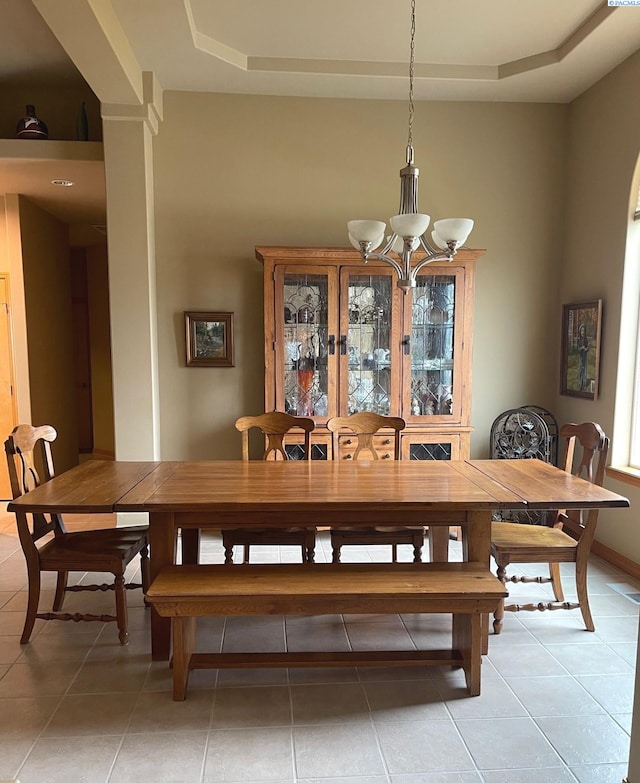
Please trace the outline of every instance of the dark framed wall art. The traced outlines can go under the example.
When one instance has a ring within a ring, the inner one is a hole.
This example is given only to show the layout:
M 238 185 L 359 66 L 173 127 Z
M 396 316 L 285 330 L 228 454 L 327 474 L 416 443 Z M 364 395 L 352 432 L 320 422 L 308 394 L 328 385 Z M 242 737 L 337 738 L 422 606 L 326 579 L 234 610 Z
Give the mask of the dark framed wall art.
M 588 302 L 563 305 L 561 368 L 561 394 L 594 400 L 598 398 L 602 309 L 602 299 Z
M 234 367 L 233 320 L 233 312 L 195 312 L 185 312 L 186 348 L 186 366 L 227 367 Z

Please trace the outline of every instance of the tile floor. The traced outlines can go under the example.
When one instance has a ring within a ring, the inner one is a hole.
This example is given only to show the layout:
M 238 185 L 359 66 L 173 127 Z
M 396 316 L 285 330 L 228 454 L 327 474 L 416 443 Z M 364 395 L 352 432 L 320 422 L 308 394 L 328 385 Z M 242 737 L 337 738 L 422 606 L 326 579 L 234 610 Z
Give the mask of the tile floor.
M 137 591 L 129 594 L 131 642 L 122 649 L 113 624 L 38 622 L 30 645 L 19 645 L 25 602 L 25 569 L 11 519 L 0 509 L 0 779 L 34 783 L 112 783 L 124 781 L 194 783 L 337 783 L 621 783 L 627 771 L 636 653 L 638 606 L 619 591 L 640 592 L 640 583 L 593 557 L 589 580 L 596 633 L 584 632 L 577 612 L 507 614 L 503 634 L 490 637 L 490 652 L 483 665 L 482 696 L 470 699 L 465 693 L 461 672 L 438 668 L 195 671 L 192 675 L 187 701 L 173 702 L 168 664 L 151 662 L 149 654 L 149 616 Z M 214 618 L 199 628 L 200 648 L 283 650 L 283 646 L 327 648 L 432 645 L 450 632 L 448 617 L 402 616 L 311 617 L 307 618 Z M 88 593 L 68 596 L 66 610 L 73 610 L 74 603 L 110 610 L 111 596 Z M 294 549 L 263 548 L 252 550 L 258 560 L 298 559 Z M 345 548 L 344 559 L 385 559 L 389 550 Z M 205 541 L 206 561 L 222 562 L 221 542 L 213 535 Z M 516 586 L 519 597 L 547 595 L 546 586 Z M 328 541 L 323 533 L 318 544 L 317 560 L 330 559 Z M 451 542 L 451 558 L 460 558 L 459 543 Z M 571 572 L 568 568 L 565 588 L 571 592 Z

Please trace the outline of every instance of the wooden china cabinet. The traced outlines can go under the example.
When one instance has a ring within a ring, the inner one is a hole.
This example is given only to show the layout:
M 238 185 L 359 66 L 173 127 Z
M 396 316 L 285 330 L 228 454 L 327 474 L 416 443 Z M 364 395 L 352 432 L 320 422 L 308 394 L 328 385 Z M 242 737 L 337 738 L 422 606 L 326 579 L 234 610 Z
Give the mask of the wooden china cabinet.
M 398 287 L 394 270 L 382 262 L 363 263 L 357 250 L 341 248 L 256 247 L 256 258 L 264 264 L 265 411 L 277 409 L 314 418 L 317 427 L 312 434 L 312 459 L 330 458 L 330 438 L 325 424 L 330 417 L 368 411 L 405 418 L 408 427 L 402 432 L 402 459 L 463 459 L 469 457 L 474 266 L 484 250 L 459 250 L 453 261 L 427 264 L 419 275 L 417 287 L 407 295 Z M 290 458 L 302 457 L 302 436 L 288 438 L 286 446 Z M 378 444 L 385 457 L 393 457 L 393 438 L 380 434 Z M 350 459 L 352 449 L 348 434 L 340 442 L 340 458 Z

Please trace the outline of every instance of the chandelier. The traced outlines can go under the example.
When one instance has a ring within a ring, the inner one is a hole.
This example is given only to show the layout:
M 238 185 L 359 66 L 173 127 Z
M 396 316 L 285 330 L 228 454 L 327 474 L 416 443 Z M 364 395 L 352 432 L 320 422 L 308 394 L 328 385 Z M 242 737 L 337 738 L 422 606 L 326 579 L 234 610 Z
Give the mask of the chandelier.
M 406 150 L 406 166 L 400 170 L 401 188 L 399 214 L 390 219 L 392 234 L 385 239 L 386 223 L 374 220 L 352 220 L 347 223 L 350 243 L 359 250 L 365 263 L 372 259 L 385 262 L 393 267 L 397 274 L 399 287 L 406 293 L 416 286 L 416 275 L 425 265 L 434 261 L 452 261 L 459 247 L 464 244 L 473 227 L 473 220 L 466 218 L 451 218 L 435 221 L 431 235 L 432 245 L 425 236 L 431 217 L 418 211 L 418 184 L 419 170 L 414 164 L 414 153 L 412 135 L 414 112 L 414 59 L 415 37 L 415 0 L 411 0 L 411 28 L 409 74 L 409 99 L 408 138 Z M 399 260 L 389 255 L 391 251 L 395 252 Z M 418 258 L 414 259 L 415 251 L 419 251 Z

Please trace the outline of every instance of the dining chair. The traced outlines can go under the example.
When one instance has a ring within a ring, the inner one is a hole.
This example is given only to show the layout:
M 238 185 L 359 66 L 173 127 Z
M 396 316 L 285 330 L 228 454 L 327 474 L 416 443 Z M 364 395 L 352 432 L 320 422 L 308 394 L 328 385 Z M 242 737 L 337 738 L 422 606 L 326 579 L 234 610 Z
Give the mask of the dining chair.
M 28 513 L 15 511 L 19 538 L 27 566 L 28 580 L 28 600 L 26 617 L 20 643 L 29 643 L 36 619 L 50 620 L 116 622 L 119 630 L 119 640 L 122 645 L 128 644 L 128 615 L 125 589 L 140 588 L 146 593 L 149 583 L 148 526 L 120 527 L 72 532 L 67 532 L 62 516 L 57 514 Z M 13 500 L 54 477 L 54 469 L 51 444 L 57 437 L 57 431 L 51 426 L 18 425 L 4 442 Z M 67 591 L 115 591 L 116 614 L 62 613 L 63 602 Z M 52 612 L 38 612 L 42 572 L 58 572 Z M 112 584 L 80 584 L 68 585 L 68 572 L 111 573 L 115 577 Z M 125 582 L 125 569 L 138 553 L 141 559 L 142 584 Z M 42 464 L 42 481 L 35 464 Z
M 372 412 L 360 412 L 344 417 L 335 417 L 328 420 L 327 427 L 331 433 L 331 449 L 332 459 L 401 459 L 400 432 L 407 426 L 403 418 L 380 415 Z M 414 562 L 421 562 L 421 553 L 424 542 L 424 526 L 377 526 L 372 522 L 372 526 L 359 528 L 354 527 L 330 528 L 330 537 L 332 549 L 332 562 L 336 563 L 340 562 L 342 545 L 390 545 L 392 549 L 392 562 L 397 562 L 397 547 L 401 544 L 412 544 Z M 381 431 L 385 429 L 393 429 L 393 435 L 385 437 Z
M 497 565 L 497 577 L 504 583 L 551 583 L 555 601 L 520 604 L 502 601 L 494 614 L 493 633 L 500 634 L 505 611 L 538 611 L 580 608 L 587 631 L 595 630 L 588 599 L 587 584 L 588 560 L 598 521 L 598 508 L 587 511 L 573 509 L 556 511 L 548 524 L 528 524 L 500 521 L 491 523 L 491 553 Z M 581 424 L 566 424 L 560 428 L 559 436 L 565 447 L 564 470 L 599 486 L 603 483 L 609 444 L 609 439 L 597 423 L 588 422 Z M 560 572 L 560 563 L 574 563 L 577 601 L 565 601 Z M 514 564 L 548 563 L 550 576 L 507 575 L 507 566 Z
M 284 436 L 297 429 L 302 431 L 304 436 L 303 459 L 310 460 L 310 434 L 316 425 L 312 418 L 291 415 L 280 411 L 274 411 L 259 415 L 240 417 L 235 423 L 236 428 L 242 435 L 242 459 L 249 461 L 249 434 L 251 430 L 257 429 L 266 437 L 266 443 L 262 459 L 289 459 L 284 442 Z M 255 527 L 222 530 L 222 536 L 226 564 L 233 564 L 233 549 L 237 544 L 243 547 L 243 563 L 248 563 L 250 559 L 250 547 L 261 545 L 285 546 L 290 545 L 301 546 L 302 562 L 310 563 L 314 562 L 315 552 L 316 528 L 308 525 L 297 527 L 274 529 Z

